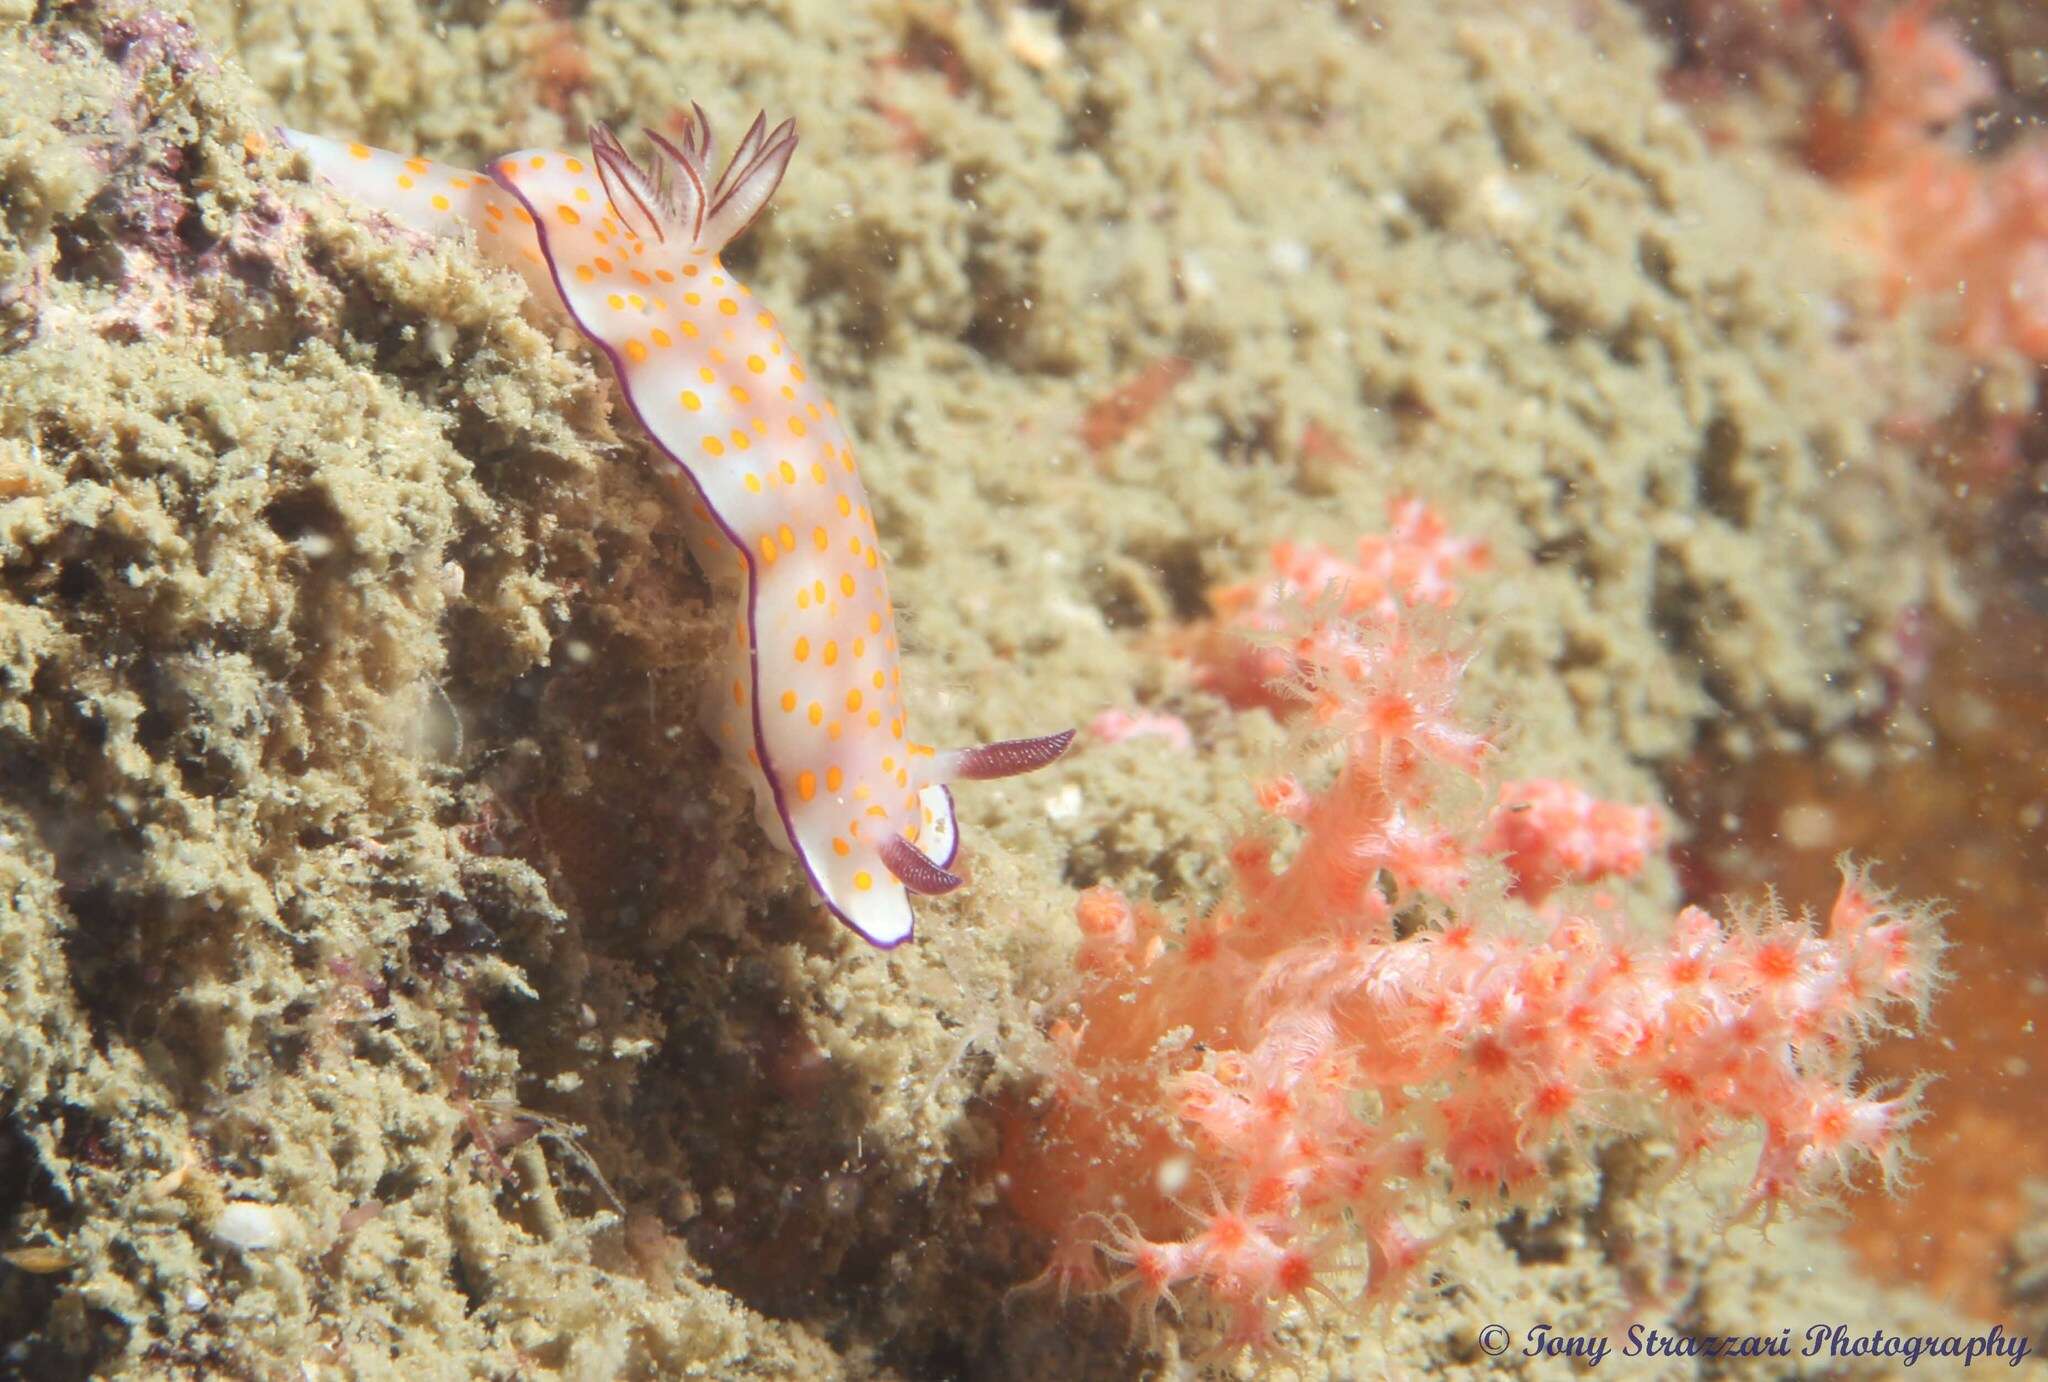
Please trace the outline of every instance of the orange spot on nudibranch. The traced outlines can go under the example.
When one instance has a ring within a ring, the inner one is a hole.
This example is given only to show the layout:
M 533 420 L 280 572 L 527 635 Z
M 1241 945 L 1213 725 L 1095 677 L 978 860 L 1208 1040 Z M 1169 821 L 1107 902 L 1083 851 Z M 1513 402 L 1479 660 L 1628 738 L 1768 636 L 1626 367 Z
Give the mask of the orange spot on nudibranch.
M 815 797 L 817 785 L 815 774 L 809 770 L 804 770 L 798 774 L 797 787 L 798 794 L 802 801 L 809 802 Z

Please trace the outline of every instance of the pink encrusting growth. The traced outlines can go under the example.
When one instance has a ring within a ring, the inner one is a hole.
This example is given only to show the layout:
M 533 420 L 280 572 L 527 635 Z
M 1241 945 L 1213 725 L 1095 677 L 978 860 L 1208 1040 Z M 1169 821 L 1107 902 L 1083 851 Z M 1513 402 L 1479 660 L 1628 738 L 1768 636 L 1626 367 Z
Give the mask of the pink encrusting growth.
M 1087 726 L 1089 735 L 1103 743 L 1118 743 L 1149 737 L 1163 739 L 1173 749 L 1184 751 L 1193 748 L 1193 733 L 1185 721 L 1171 713 L 1137 710 L 1108 709 L 1099 713 Z
M 1059 1055 L 1043 1105 L 1010 1120 L 1000 1167 L 1012 1205 L 1053 1241 L 1049 1279 L 1118 1297 L 1146 1333 L 1161 1307 L 1207 1307 L 1227 1348 L 1267 1349 L 1284 1310 L 1352 1293 L 1383 1301 L 1403 1288 L 1444 1221 L 1541 1196 L 1557 1150 L 1619 1131 L 1666 1137 L 1684 1166 L 1744 1128 L 1763 1134 L 1745 1208 L 1765 1215 L 1871 1166 L 1894 1181 L 1917 1104 L 1911 1091 L 1874 1092 L 1855 1082 L 1856 1053 L 1893 1020 L 1923 1016 L 1938 975 L 1939 937 L 1927 911 L 1893 904 L 1862 871 L 1849 868 L 1823 930 L 1771 907 L 1729 923 L 1687 906 L 1658 941 L 1634 932 L 1607 908 L 1531 901 L 1638 867 L 1660 838 L 1657 817 L 1548 781 L 1509 784 L 1484 822 L 1460 814 L 1494 757 L 1493 740 L 1464 726 L 1454 702 L 1464 662 L 1427 631 L 1403 595 L 1423 588 L 1447 602 L 1451 582 L 1417 573 L 1474 561 L 1409 507 L 1407 537 L 1364 546 L 1407 570 L 1361 586 L 1351 565 L 1317 562 L 1349 588 L 1341 598 L 1315 588 L 1293 553 L 1280 558 L 1296 609 L 1270 694 L 1304 713 L 1301 770 L 1260 790 L 1272 823 L 1232 849 L 1233 888 L 1214 908 L 1176 922 L 1103 886 L 1080 896 L 1077 996 L 1050 1029 Z
M 947 781 L 1026 773 L 1059 757 L 1072 732 L 942 753 L 910 736 L 901 688 L 896 627 L 876 525 L 846 432 L 773 317 L 723 265 L 718 254 L 766 206 L 796 147 L 793 122 L 754 121 L 722 173 L 714 177 L 714 135 L 702 109 L 694 108 L 679 145 L 650 132 L 655 161 L 639 165 L 604 125 L 592 126 L 590 158 L 536 149 L 502 156 L 481 173 L 288 131 L 285 138 L 342 190 L 427 234 L 472 235 L 485 255 L 521 272 L 539 303 L 560 306 L 612 363 L 630 409 L 687 482 L 688 540 L 706 576 L 740 595 L 724 668 L 708 690 L 705 725 L 755 788 L 757 814 L 770 839 L 794 852 L 831 912 L 878 946 L 896 945 L 912 933 L 909 892 L 946 892 L 962 881 L 949 870 L 958 841 Z
M 1846 114 L 1817 106 L 1808 138 L 1808 162 L 1843 185 L 1864 209 L 1859 231 L 1883 262 L 1885 288 L 1894 307 L 1912 297 L 1939 296 L 1953 302 L 1953 330 L 1961 347 L 1979 356 L 2013 349 L 2037 361 L 2048 360 L 2048 142 L 2037 135 L 2017 140 L 1993 158 L 1969 153 L 1969 115 L 1998 96 L 1998 82 L 1952 24 L 1931 17 L 1937 4 L 1913 0 L 1878 18 L 1860 17 L 1849 26 L 1862 51 L 1865 80 L 1858 107 Z

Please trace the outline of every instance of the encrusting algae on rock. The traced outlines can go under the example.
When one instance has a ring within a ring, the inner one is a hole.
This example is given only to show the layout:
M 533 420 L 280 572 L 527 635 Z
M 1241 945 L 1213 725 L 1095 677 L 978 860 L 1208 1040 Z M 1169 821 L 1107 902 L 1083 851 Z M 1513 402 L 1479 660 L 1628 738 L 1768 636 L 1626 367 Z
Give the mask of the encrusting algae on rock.
M 1421 495 L 1512 577 L 1466 590 L 1479 638 L 1466 693 L 1515 710 L 1505 778 L 1578 781 L 1598 802 L 1654 800 L 1650 763 L 1695 745 L 1821 740 L 1879 700 L 1901 619 L 1938 590 L 1904 458 L 1878 429 L 1891 404 L 1843 382 L 1890 376 L 1905 347 L 1856 313 L 1863 285 L 1802 230 L 1828 195 L 1716 158 L 1656 94 L 1660 51 L 1627 10 L 1557 4 L 1516 10 L 1091 6 L 1023 44 L 1001 15 L 800 3 L 790 14 L 617 2 L 570 15 L 518 2 L 478 11 L 202 5 L 197 13 L 88 3 L 0 17 L 9 111 L 0 133 L 0 750 L 3 1249 L 39 1266 L 0 1278 L 7 1365 L 50 1375 L 1102 1375 L 1132 1368 L 1118 1320 L 1004 1296 L 1045 1262 L 997 1182 L 1004 1123 L 1058 1061 L 1042 1028 L 1070 986 L 1073 896 L 1098 884 L 1153 902 L 1215 895 L 1242 794 L 1282 734 L 1267 710 L 1236 711 L 1168 650 L 1215 585 L 1254 579 L 1272 543 L 1348 542 L 1392 494 Z M 881 955 L 819 922 L 809 880 L 753 823 L 749 786 L 694 723 L 705 691 L 728 690 L 733 610 L 689 555 L 692 517 L 586 343 L 525 315 L 530 292 L 470 249 L 366 218 L 305 172 L 274 126 L 334 129 L 473 169 L 505 147 L 568 148 L 588 121 L 641 112 L 679 141 L 678 82 L 726 107 L 793 110 L 806 128 L 806 178 L 727 257 L 763 293 L 856 434 L 901 625 L 902 697 L 931 743 L 966 743 L 1136 705 L 1189 735 L 1097 744 L 1058 771 L 962 794 L 964 890 L 928 902 L 920 942 Z M 1662 1191 L 1654 1141 L 1589 1142 L 1548 1166 L 1543 1209 L 1443 1243 L 1430 1266 L 1554 1320 L 1691 1310 L 1706 1330 L 1774 1314 L 1931 1325 L 1928 1303 L 1863 1287 L 1812 1224 L 1780 1224 L 1768 1248 L 1715 1222 L 1740 1153 Z M 1482 1307 L 1454 1292 L 1363 1332 L 1337 1318 L 1287 1339 L 1331 1375 L 1441 1368 L 1467 1355 Z M 1678 901 L 1655 852 L 1614 891 L 1647 916 Z M 1084 425 L 1129 380 L 1155 385 L 1114 429 Z

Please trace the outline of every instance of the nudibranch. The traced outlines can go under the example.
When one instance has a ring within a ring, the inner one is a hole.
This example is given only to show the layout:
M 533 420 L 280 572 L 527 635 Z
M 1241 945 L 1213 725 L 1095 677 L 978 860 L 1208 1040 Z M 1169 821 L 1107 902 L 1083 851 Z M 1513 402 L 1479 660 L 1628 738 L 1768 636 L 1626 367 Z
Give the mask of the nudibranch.
M 613 364 L 628 407 L 687 484 L 689 546 L 707 577 L 741 596 L 727 659 L 706 700 L 705 726 L 753 785 L 757 816 L 771 840 L 795 854 L 829 911 L 878 947 L 892 947 L 912 935 L 910 896 L 955 888 L 956 821 L 947 781 L 1007 776 L 1047 765 L 1067 750 L 1072 732 L 939 752 L 907 735 L 895 621 L 873 516 L 846 431 L 768 312 L 722 264 L 719 253 L 759 213 L 782 178 L 796 144 L 793 120 L 769 129 L 758 115 L 722 173 L 712 180 L 713 131 L 702 109 L 693 105 L 677 144 L 649 130 L 653 161 L 638 165 L 605 125 L 591 126 L 589 159 L 541 149 L 508 154 L 481 173 L 288 130 L 282 137 L 341 191 L 426 234 L 472 235 L 483 254 L 522 273 L 538 302 L 558 305 Z

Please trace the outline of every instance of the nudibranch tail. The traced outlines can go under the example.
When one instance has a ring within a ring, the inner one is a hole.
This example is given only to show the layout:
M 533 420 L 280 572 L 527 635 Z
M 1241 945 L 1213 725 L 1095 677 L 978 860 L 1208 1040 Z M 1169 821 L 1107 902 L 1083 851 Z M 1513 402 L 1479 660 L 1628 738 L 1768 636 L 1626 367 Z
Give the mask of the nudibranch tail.
M 678 145 L 649 133 L 658 155 L 652 170 L 634 161 L 607 127 L 592 126 L 590 159 L 538 149 L 503 156 L 484 175 L 307 136 L 289 136 L 319 171 L 406 224 L 441 235 L 472 228 L 486 253 L 523 271 L 538 301 L 560 306 L 612 363 L 629 409 L 693 491 L 685 531 L 693 553 L 715 585 L 740 584 L 743 604 L 705 707 L 705 726 L 750 782 L 769 839 L 793 852 L 830 912 L 879 947 L 894 946 L 912 935 L 911 893 L 941 893 L 962 884 L 952 866 L 959 838 L 948 780 L 1005 776 L 1045 766 L 1069 747 L 1072 731 L 942 754 L 907 737 L 894 615 L 874 519 L 848 436 L 775 322 L 717 256 L 758 214 L 786 171 L 797 140 L 794 124 L 757 118 L 716 180 L 708 173 L 715 143 L 708 117 L 694 104 Z

